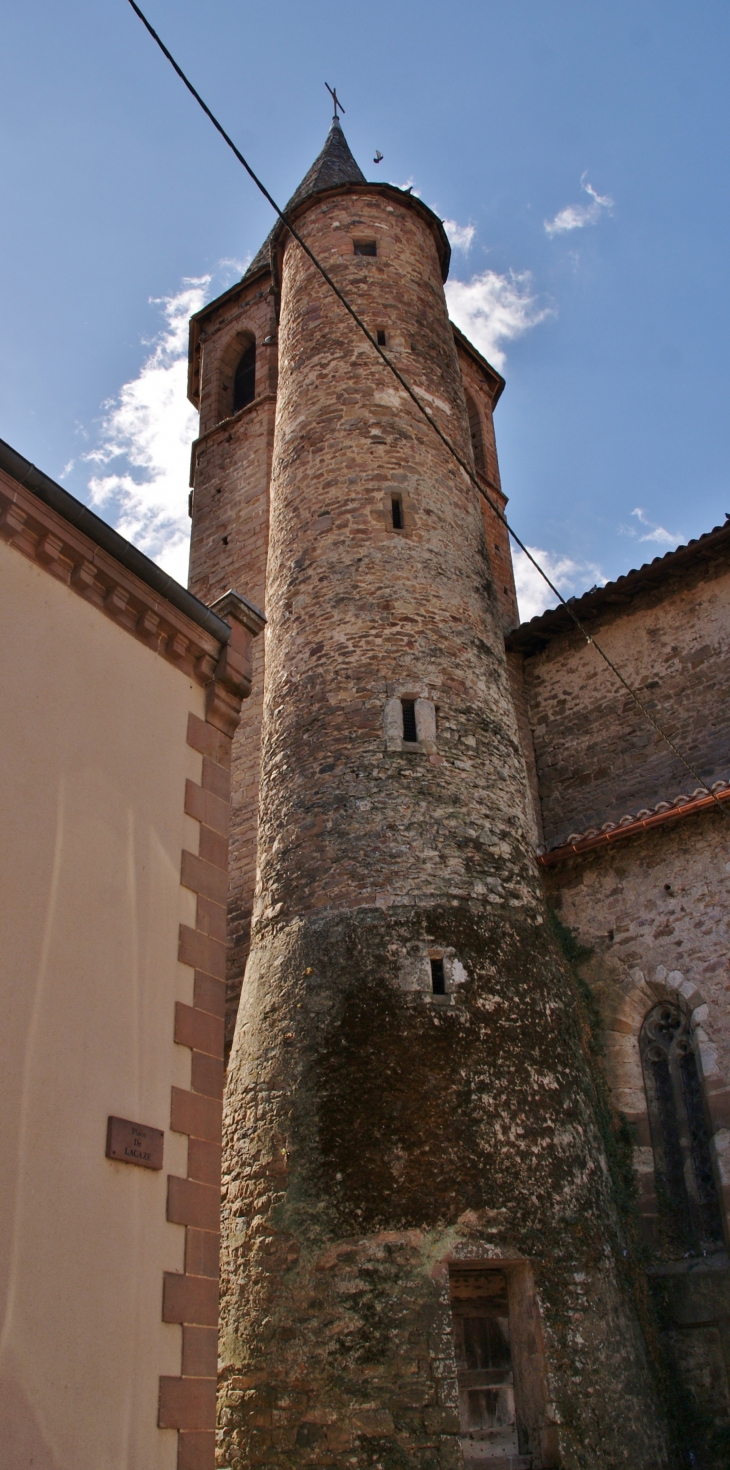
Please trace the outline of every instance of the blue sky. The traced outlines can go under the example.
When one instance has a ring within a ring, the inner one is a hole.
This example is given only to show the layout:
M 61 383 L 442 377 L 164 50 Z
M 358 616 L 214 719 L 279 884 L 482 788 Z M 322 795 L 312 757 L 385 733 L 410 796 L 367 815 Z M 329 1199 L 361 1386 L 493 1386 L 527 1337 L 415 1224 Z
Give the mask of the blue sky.
M 568 593 L 616 575 L 721 522 L 730 505 L 728 247 L 728 6 L 711 0 L 699 4 L 525 0 L 502 4 L 455 0 L 447 7 L 423 0 L 247 5 L 227 0 L 146 0 L 151 20 L 282 204 L 321 148 L 331 115 L 324 80 L 336 85 L 346 107 L 345 134 L 367 176 L 413 186 L 452 225 L 451 313 L 502 368 L 508 383 L 496 417 L 503 481 L 515 527 L 546 558 Z M 125 0 L 27 0 L 4 14 L 4 83 L 0 104 L 0 166 L 5 207 L 0 247 L 0 435 L 184 579 L 188 446 L 196 421 L 184 401 L 185 320 L 190 309 L 232 283 L 269 228 L 272 214 L 155 48 Z M 522 576 L 522 611 L 538 607 L 534 584 Z

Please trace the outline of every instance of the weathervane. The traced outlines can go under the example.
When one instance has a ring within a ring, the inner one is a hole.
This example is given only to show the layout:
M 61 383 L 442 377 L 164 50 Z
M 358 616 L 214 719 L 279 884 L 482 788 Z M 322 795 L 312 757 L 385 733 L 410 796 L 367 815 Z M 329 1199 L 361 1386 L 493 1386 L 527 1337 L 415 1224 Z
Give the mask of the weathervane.
M 331 88 L 325 81 L 325 85 L 333 100 L 334 106 L 334 120 L 338 121 L 338 110 L 344 114 L 345 110 L 337 97 L 336 88 Z

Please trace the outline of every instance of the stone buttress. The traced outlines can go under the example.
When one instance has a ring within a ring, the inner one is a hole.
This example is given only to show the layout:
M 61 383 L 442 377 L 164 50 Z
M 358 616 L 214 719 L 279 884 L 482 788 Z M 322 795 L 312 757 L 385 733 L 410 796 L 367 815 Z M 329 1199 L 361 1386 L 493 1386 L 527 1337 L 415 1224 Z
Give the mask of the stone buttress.
M 507 680 L 502 631 L 479 497 L 290 235 L 279 226 L 269 244 L 279 308 L 279 377 L 271 479 L 257 884 L 251 946 L 229 1069 L 224 1156 L 221 1466 L 457 1467 L 463 1465 L 655 1470 L 666 1464 L 664 1431 L 637 1321 L 622 1283 L 622 1244 L 582 1052 L 573 991 L 550 938 L 533 849 L 526 777 Z M 449 249 L 440 221 L 419 201 L 394 187 L 350 179 L 294 201 L 295 224 L 464 456 L 474 442 L 442 286 Z

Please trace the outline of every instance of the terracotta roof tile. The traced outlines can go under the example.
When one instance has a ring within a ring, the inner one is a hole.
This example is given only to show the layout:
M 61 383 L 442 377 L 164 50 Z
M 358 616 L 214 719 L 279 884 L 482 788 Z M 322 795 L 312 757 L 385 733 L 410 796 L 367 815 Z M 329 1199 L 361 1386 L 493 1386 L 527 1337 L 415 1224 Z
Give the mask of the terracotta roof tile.
M 580 854 L 601 846 L 607 845 L 620 838 L 632 836 L 672 818 L 682 815 L 690 815 L 698 810 L 711 809 L 715 806 L 711 793 L 722 803 L 730 799 L 730 781 L 719 779 L 710 785 L 709 793 L 707 787 L 697 787 L 689 796 L 681 792 L 671 800 L 661 800 L 652 809 L 642 808 L 637 813 L 624 815 L 616 822 L 608 821 L 600 827 L 590 827 L 584 831 L 571 833 L 566 840 L 538 854 L 538 862 L 542 865 L 550 865 L 574 854 Z

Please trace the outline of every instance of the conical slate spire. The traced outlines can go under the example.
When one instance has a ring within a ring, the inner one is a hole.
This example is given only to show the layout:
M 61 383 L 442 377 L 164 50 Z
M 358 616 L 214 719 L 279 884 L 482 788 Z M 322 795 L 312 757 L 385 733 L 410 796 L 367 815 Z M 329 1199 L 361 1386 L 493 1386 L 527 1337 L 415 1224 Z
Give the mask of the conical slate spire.
M 355 160 L 344 136 L 339 119 L 335 115 L 323 148 L 288 203 L 287 210 L 297 205 L 310 195 L 347 183 L 366 183 L 365 177 Z
M 339 119 L 335 115 L 323 148 L 285 207 L 285 213 L 297 206 L 310 196 L 346 183 L 365 183 L 366 179 L 353 156 L 344 136 Z M 272 230 L 249 266 L 243 278 L 256 273 L 269 262 L 269 247 Z

